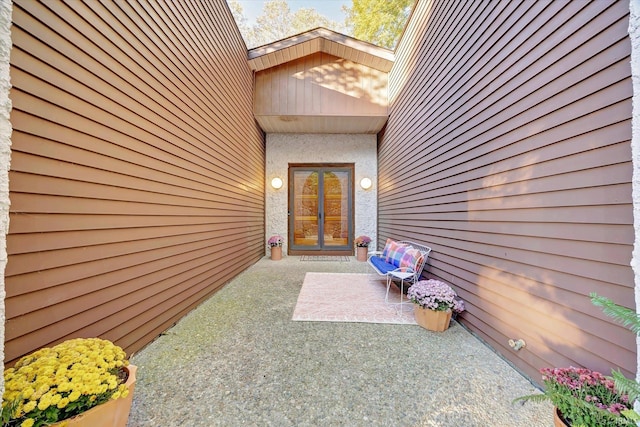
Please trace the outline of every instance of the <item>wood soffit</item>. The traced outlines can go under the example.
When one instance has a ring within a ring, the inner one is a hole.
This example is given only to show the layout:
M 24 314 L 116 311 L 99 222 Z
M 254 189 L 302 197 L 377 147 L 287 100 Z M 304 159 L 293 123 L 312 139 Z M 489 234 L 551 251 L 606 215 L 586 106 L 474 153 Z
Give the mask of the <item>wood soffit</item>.
M 323 52 L 364 65 L 385 72 L 390 72 L 395 56 L 391 50 L 373 45 L 324 28 L 316 28 L 316 29 L 248 50 L 248 61 L 250 68 L 254 71 L 261 71 L 318 52 Z

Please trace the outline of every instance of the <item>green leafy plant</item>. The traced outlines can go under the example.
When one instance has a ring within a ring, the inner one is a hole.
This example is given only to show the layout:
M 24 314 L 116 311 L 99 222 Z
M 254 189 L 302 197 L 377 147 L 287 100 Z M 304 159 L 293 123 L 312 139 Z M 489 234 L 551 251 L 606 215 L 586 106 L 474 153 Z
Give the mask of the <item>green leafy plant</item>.
M 605 296 L 600 296 L 595 293 L 590 294 L 591 301 L 594 305 L 602 308 L 604 314 L 614 319 L 629 329 L 638 336 L 640 336 L 640 316 L 635 311 L 617 304 Z M 614 370 L 612 374 L 616 388 L 628 395 L 631 402 L 636 401 L 640 395 L 640 385 L 637 381 L 626 378 L 619 370 Z M 623 411 L 624 416 L 636 422 L 640 421 L 640 414 L 634 410 Z
M 540 370 L 545 388 L 544 393 L 520 397 L 515 401 L 522 400 L 542 401 L 549 400 L 557 408 L 564 419 L 572 426 L 599 427 L 634 426 L 635 424 L 621 414 L 630 409 L 631 405 L 628 395 L 615 388 L 613 379 L 595 371 L 584 368 L 569 367 L 567 368 L 544 368 Z
M 4 371 L 5 391 L 3 396 L 1 420 L 4 427 L 40 427 L 73 417 L 110 400 L 128 396 L 129 391 L 125 383 L 127 375 L 124 369 L 129 363 L 123 350 L 109 341 L 96 338 L 79 338 L 66 341 L 53 347 L 40 349 L 20 359 L 15 366 Z
M 529 401 L 536 402 L 549 401 L 557 408 L 564 419 L 574 427 L 597 427 L 636 426 L 640 419 L 640 414 L 633 409 L 633 404 L 640 395 L 640 384 L 636 381 L 627 378 L 618 370 L 612 372 L 612 376 L 605 376 L 597 372 L 582 368 L 568 367 L 570 368 L 542 368 L 541 372 L 545 389 L 543 393 L 519 397 L 513 401 Z M 622 324 L 636 334 L 640 336 L 640 316 L 633 310 L 616 304 L 607 298 L 591 292 L 590 296 L 592 304 L 602 308 L 604 313 Z

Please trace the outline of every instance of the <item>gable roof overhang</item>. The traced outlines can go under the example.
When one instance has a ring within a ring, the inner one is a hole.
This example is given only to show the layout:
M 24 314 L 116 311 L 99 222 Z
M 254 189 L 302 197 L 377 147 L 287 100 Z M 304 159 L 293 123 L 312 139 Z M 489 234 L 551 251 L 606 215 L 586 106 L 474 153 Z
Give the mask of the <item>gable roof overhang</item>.
M 265 132 L 270 133 L 378 133 L 387 121 L 388 115 L 387 77 L 395 58 L 393 51 L 323 28 L 318 28 L 294 36 L 252 49 L 248 51 L 248 64 L 254 72 L 259 73 L 313 55 L 325 54 L 375 70 L 363 79 L 370 79 L 375 72 L 385 78 L 377 77 L 376 84 L 363 83 L 362 87 L 376 87 L 377 94 L 366 93 L 364 99 L 359 99 L 349 111 L 344 111 L 343 107 L 337 105 L 324 105 L 314 108 L 312 113 L 309 108 L 293 111 L 289 110 L 283 113 L 282 108 L 270 107 L 271 112 L 256 106 L 256 102 L 262 106 L 261 100 L 255 101 L 256 97 L 260 98 L 264 93 L 274 89 L 259 87 L 261 80 L 257 78 L 254 90 L 261 94 L 254 96 L 254 113 L 257 121 Z M 311 84 L 322 87 L 329 99 L 331 94 L 342 93 L 340 100 L 346 102 L 344 96 L 355 96 L 345 94 L 345 87 L 335 87 L 336 83 L 316 81 Z M 380 89 L 384 94 L 384 102 L 367 107 L 367 99 L 380 99 Z M 322 70 L 315 73 L 308 71 L 316 76 L 322 75 Z M 279 91 L 287 91 L 286 87 L 279 86 Z M 271 92 L 272 96 L 277 98 L 278 94 Z
M 260 71 L 318 52 L 323 52 L 364 65 L 385 72 L 390 72 L 395 56 L 392 51 L 324 28 L 317 28 L 300 34 L 249 50 L 248 54 L 249 66 L 254 71 Z

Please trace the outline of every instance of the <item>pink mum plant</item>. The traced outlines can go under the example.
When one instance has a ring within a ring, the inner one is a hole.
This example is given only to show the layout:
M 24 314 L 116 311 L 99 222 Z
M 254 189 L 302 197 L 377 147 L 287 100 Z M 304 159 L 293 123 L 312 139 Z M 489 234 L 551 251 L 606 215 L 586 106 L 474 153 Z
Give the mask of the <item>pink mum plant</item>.
M 355 239 L 355 243 L 356 247 L 368 247 L 371 241 L 371 239 L 369 236 L 363 235 L 361 236 L 359 236 Z
M 273 247 L 282 246 L 284 239 L 282 236 L 278 235 L 274 235 L 269 238 L 267 243 L 269 247 Z

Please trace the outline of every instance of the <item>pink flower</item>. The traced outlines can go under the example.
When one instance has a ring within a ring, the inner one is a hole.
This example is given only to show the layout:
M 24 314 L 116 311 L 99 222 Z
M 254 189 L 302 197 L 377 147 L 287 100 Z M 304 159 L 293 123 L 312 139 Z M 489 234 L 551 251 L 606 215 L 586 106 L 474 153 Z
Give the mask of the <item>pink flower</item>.
M 546 389 L 545 394 L 549 395 L 552 402 L 560 411 L 565 419 L 572 422 L 588 419 L 599 427 L 625 425 L 635 425 L 621 416 L 621 412 L 632 408 L 627 394 L 622 393 L 615 389 L 615 385 L 612 379 L 598 372 L 572 366 L 567 368 L 544 368 L 540 370 Z M 577 398 L 591 406 L 572 405 L 566 398 Z
M 267 243 L 269 247 L 282 246 L 284 239 L 283 237 L 278 235 L 274 235 L 269 238 Z
M 410 300 L 421 307 L 438 311 L 445 311 L 450 309 L 455 312 L 460 312 L 465 310 L 464 302 L 460 300 L 454 290 L 447 284 L 438 280 L 430 279 L 432 280 L 422 280 L 417 282 L 410 287 L 408 291 L 407 296 Z
M 362 236 L 358 236 L 355 240 L 355 245 L 358 247 L 368 247 L 370 242 L 371 242 L 371 238 L 369 236 L 363 235 Z

